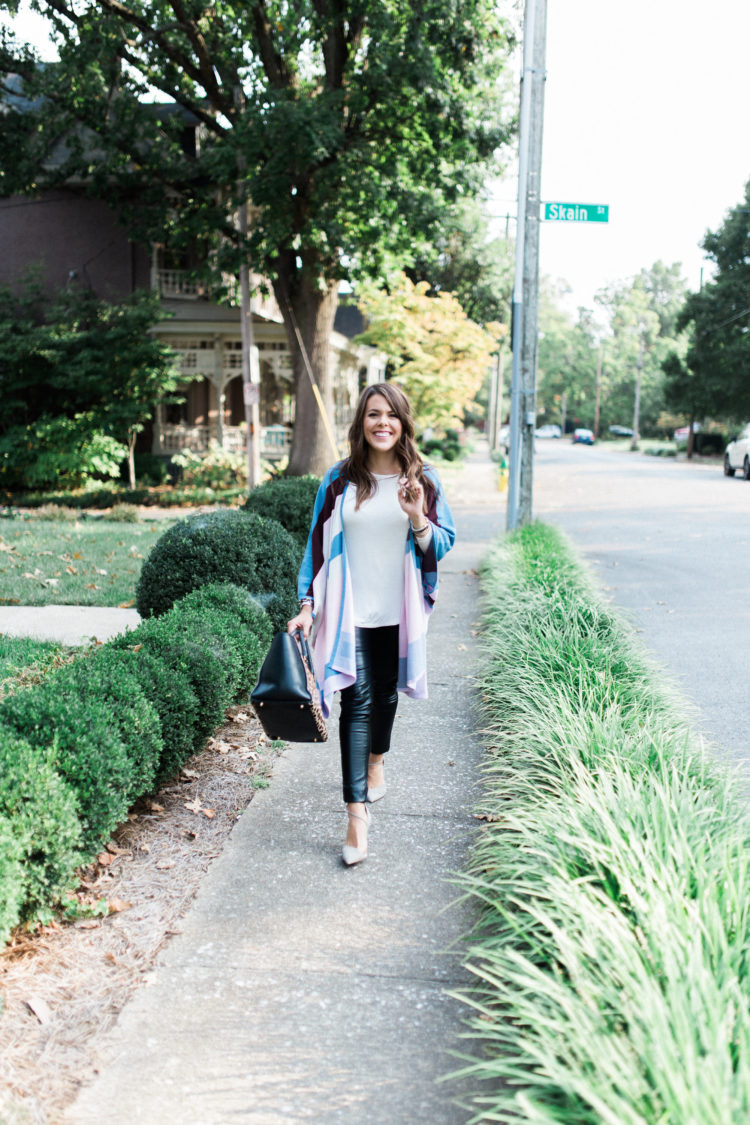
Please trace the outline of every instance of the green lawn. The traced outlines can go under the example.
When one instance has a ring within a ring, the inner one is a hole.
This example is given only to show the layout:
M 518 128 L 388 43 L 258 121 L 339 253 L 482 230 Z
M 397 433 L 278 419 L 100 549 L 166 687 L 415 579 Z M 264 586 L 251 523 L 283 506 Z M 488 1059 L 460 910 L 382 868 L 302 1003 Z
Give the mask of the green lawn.
M 100 518 L 69 521 L 26 519 L 0 520 L 0 605 L 41 605 L 56 604 L 114 606 L 132 602 L 142 562 L 158 538 L 175 521 L 161 520 L 129 524 Z
M 65 651 L 61 645 L 53 642 L 44 642 L 27 638 L 8 636 L 0 632 L 0 697 L 4 694 L 9 682 L 23 681 L 29 677 L 33 678 L 51 669 L 64 657 Z

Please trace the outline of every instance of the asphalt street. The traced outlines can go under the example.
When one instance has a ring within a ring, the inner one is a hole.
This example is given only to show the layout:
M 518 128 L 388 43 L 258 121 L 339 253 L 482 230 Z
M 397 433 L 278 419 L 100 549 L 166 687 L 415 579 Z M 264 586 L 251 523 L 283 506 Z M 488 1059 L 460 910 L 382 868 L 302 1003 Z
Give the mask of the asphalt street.
M 750 694 L 747 678 L 750 667 L 750 482 L 723 476 L 720 465 L 694 464 L 598 447 L 573 446 L 568 440 L 536 440 L 534 487 L 535 516 L 564 528 L 593 568 L 606 593 L 640 632 L 645 645 L 676 680 L 684 695 L 700 709 L 699 729 L 737 762 L 750 758 Z

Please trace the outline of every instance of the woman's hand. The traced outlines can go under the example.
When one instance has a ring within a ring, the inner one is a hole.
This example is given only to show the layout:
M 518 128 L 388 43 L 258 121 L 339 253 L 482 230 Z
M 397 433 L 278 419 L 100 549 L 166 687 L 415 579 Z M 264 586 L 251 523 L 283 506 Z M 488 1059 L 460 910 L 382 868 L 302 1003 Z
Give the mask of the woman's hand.
M 299 613 L 293 618 L 288 623 L 287 629 L 289 633 L 293 633 L 300 629 L 302 630 L 304 638 L 308 640 L 313 622 L 313 614 L 311 605 L 306 603 L 301 606 Z
M 424 489 L 419 481 L 410 479 L 404 476 L 399 479 L 398 498 L 401 508 L 409 517 L 413 528 L 419 528 L 424 525 L 426 518 L 424 502 Z

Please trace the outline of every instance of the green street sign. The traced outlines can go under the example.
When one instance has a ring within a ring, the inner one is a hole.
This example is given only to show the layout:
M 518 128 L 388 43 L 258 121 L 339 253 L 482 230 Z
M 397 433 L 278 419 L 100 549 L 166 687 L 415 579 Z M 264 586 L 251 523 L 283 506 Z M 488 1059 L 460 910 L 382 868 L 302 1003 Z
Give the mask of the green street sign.
M 544 203 L 544 210 L 543 219 L 547 221 L 580 222 L 609 222 L 609 205 L 553 202 L 555 203 Z

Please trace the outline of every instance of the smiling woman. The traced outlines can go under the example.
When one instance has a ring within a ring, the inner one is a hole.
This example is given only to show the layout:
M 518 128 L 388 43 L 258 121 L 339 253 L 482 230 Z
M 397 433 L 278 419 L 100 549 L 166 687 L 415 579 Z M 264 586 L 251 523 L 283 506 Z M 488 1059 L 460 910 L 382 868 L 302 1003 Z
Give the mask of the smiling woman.
M 424 466 L 414 440 L 414 422 L 407 396 L 393 383 L 369 385 L 361 396 L 349 434 L 350 457 L 329 469 L 317 495 L 308 544 L 299 577 L 300 612 L 288 624 L 289 630 L 311 635 L 316 676 L 327 718 L 334 692 L 341 691 L 340 735 L 343 789 L 349 821 L 342 859 L 349 867 L 367 858 L 369 805 L 385 796 L 384 757 L 389 750 L 399 690 L 415 698 L 426 698 L 426 633 L 438 586 L 437 563 L 452 546 L 456 532 L 436 474 Z

